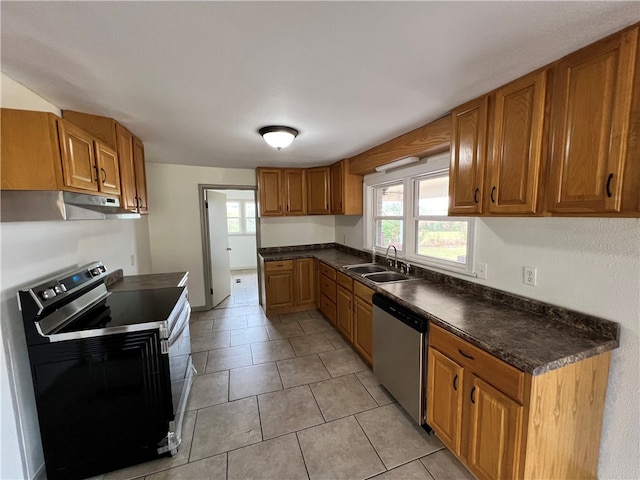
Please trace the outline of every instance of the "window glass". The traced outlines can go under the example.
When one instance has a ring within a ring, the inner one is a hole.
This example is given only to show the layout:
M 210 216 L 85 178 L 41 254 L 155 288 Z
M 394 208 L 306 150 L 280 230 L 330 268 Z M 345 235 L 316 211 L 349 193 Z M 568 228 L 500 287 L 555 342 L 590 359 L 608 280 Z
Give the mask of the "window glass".
M 416 254 L 454 262 L 462 264 L 466 264 L 467 247 L 468 221 L 440 221 L 418 220 L 416 230 Z
M 240 203 L 236 201 L 232 202 L 227 202 L 227 217 L 230 218 L 238 218 L 241 216 L 240 209 Z
M 418 216 L 425 216 L 432 215 L 447 216 L 449 199 L 448 184 L 448 175 L 427 178 L 417 181 L 418 205 Z
M 402 245 L 403 233 L 403 220 L 390 220 L 376 220 L 376 245 L 385 248 L 390 244 L 394 245 L 397 250 L 402 250 L 403 244 Z
M 238 218 L 229 218 L 228 216 L 227 221 L 227 225 L 228 233 L 240 233 L 240 219 Z
M 246 232 L 249 233 L 255 233 L 256 231 L 256 219 L 254 218 L 246 218 Z
M 377 216 L 403 216 L 403 184 L 398 185 L 394 185 L 382 187 L 377 190 Z
M 253 202 L 245 202 L 245 216 L 247 219 L 251 218 L 255 218 L 255 203 Z

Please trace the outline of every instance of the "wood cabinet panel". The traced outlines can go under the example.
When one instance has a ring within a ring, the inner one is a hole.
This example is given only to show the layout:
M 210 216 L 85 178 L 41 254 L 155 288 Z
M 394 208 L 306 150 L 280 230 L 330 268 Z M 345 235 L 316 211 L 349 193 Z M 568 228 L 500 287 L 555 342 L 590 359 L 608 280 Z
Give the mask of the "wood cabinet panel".
M 337 326 L 339 331 L 351 342 L 353 342 L 353 294 L 348 290 L 341 286 L 337 286 L 336 300 Z
M 321 274 L 320 277 L 320 286 L 321 294 L 327 297 L 331 302 L 336 303 L 336 283 L 332 280 Z
M 319 266 L 320 274 L 321 274 L 332 280 L 336 280 L 336 270 L 333 268 L 321 262 L 319 262 Z
M 347 290 L 351 292 L 353 289 L 354 282 L 352 278 L 340 272 L 336 272 L 336 282 L 338 286 L 341 286 Z
M 98 175 L 93 141 L 93 137 L 79 128 L 63 120 L 59 120 L 58 124 L 59 128 L 64 180 L 64 184 L 69 187 L 95 192 L 99 192 Z
M 307 177 L 307 213 L 311 215 L 320 214 L 330 214 L 330 167 L 308 168 L 306 173 Z
M 553 145 L 551 154 L 549 199 L 548 210 L 552 212 L 589 213 L 620 211 L 623 185 L 623 177 L 634 84 L 634 72 L 638 46 L 638 27 L 592 45 L 562 59 L 555 68 L 554 94 L 552 120 Z
M 372 315 L 372 306 L 371 301 L 364 300 L 360 297 L 354 297 L 354 319 L 353 344 L 356 349 L 365 359 L 372 366 L 373 356 L 373 338 Z M 360 285 L 356 281 L 354 285 Z M 371 290 L 371 295 L 374 293 Z
M 489 194 L 489 213 L 530 214 L 538 212 L 538 199 L 539 185 L 542 163 L 542 148 L 546 83 L 547 71 L 539 71 L 521 78 L 495 91 L 495 105 L 492 126 L 493 133 L 489 177 L 489 183 L 486 190 Z
M 330 300 L 324 295 L 320 294 L 320 310 L 330 321 L 334 325 L 336 325 L 337 318 L 336 308 L 336 304 Z
M 428 352 L 427 422 L 434 430 L 443 443 L 456 455 L 461 456 L 461 435 L 464 375 L 462 367 L 435 349 L 429 347 Z
M 363 209 L 363 193 L 362 176 L 349 174 L 349 160 L 343 160 L 330 166 L 330 180 L 331 204 L 330 209 L 332 214 L 357 215 L 362 215 Z
M 266 276 L 266 285 L 267 311 L 276 308 L 289 307 L 294 306 L 294 275 L 293 271 L 279 271 L 281 272 L 268 273 Z
M 146 178 L 145 155 L 143 142 L 134 136 L 133 139 L 133 152 L 134 168 L 136 183 L 136 200 L 138 207 L 139 214 L 149 214 Z
M 315 281 L 314 260 L 311 258 L 295 259 L 295 283 L 294 287 L 295 293 L 295 301 L 296 305 L 311 304 L 315 303 Z
M 470 404 L 469 443 L 467 455 L 467 463 L 477 477 L 483 479 L 490 479 L 509 480 L 518 477 L 517 473 L 521 440 L 522 419 L 524 407 L 520 405 L 476 376 L 472 375 L 470 383 Z
M 303 169 L 284 169 L 283 173 L 284 189 L 285 215 L 306 215 L 307 211 L 306 179 L 305 170 Z
M 280 271 L 289 271 L 293 270 L 293 266 L 294 264 L 293 260 L 282 260 L 280 261 L 270 261 L 265 263 L 265 269 L 267 272 Z
M 258 168 L 257 173 L 259 208 L 259 212 L 260 216 L 282 216 L 284 212 L 282 196 L 282 170 L 275 168 Z
M 1 108 L 1 133 L 0 184 L 2 190 L 59 190 L 63 188 L 62 169 L 56 116 L 50 113 Z
M 120 166 L 121 194 L 121 206 L 128 210 L 137 211 L 138 206 L 136 200 L 136 186 L 133 153 L 133 134 L 119 124 L 116 124 L 116 135 L 117 149 Z
M 120 184 L 119 164 L 117 152 L 111 148 L 95 140 L 95 146 L 96 162 L 99 178 L 99 188 L 101 192 L 115 195 L 119 195 L 121 191 Z
M 452 113 L 452 146 L 449 189 L 450 201 L 449 214 L 467 214 L 482 213 L 486 139 L 486 129 L 488 105 L 488 98 L 484 96 L 454 109 Z
M 430 331 L 429 342 L 432 347 L 437 349 L 458 364 L 463 366 L 480 375 L 496 387 L 516 400 L 522 402 L 525 394 L 525 374 L 521 371 L 456 336 L 433 324 L 430 324 Z

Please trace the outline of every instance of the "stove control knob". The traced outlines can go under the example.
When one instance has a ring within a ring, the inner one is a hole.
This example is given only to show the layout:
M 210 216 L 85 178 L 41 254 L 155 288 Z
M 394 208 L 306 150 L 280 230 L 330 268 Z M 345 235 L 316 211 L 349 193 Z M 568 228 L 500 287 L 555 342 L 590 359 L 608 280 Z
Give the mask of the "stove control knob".
M 96 267 L 96 268 L 90 270 L 90 274 L 93 276 L 97 276 L 101 273 L 99 268 Z
M 54 291 L 56 294 L 60 294 L 66 292 L 67 288 L 63 285 L 65 284 L 59 284 L 55 286 L 54 287 Z
M 41 296 L 44 300 L 48 300 L 56 296 L 56 292 L 51 288 L 47 289 L 46 289 L 41 292 Z

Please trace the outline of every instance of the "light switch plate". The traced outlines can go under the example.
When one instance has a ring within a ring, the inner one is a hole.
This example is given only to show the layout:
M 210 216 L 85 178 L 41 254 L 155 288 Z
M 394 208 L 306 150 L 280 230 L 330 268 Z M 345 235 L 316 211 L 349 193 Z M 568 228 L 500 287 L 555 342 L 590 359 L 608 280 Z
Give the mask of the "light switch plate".
M 488 267 L 486 263 L 478 263 L 477 266 L 477 278 L 484 279 L 488 278 L 487 277 L 487 271 Z

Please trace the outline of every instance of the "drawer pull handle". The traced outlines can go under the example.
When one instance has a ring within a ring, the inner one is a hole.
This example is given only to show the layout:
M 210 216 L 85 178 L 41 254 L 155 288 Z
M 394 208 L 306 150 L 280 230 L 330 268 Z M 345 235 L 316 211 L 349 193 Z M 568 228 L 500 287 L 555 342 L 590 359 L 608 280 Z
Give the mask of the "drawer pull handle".
M 458 374 L 456 374 L 453 380 L 453 387 L 454 391 L 456 391 L 458 390 L 457 386 L 458 380 Z
M 472 356 L 465 353 L 460 349 L 458 349 L 458 352 L 464 357 L 473 360 L 475 360 L 476 359 Z
M 474 192 L 474 203 L 477 204 L 478 204 L 479 200 L 478 201 L 479 188 L 476 188 Z
M 475 393 L 476 387 L 474 386 L 471 391 L 470 395 L 471 403 L 474 404 L 475 404 Z

